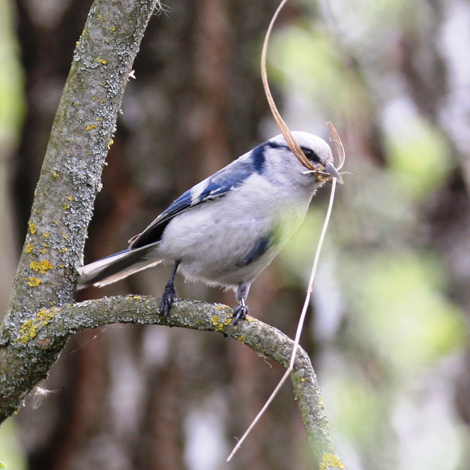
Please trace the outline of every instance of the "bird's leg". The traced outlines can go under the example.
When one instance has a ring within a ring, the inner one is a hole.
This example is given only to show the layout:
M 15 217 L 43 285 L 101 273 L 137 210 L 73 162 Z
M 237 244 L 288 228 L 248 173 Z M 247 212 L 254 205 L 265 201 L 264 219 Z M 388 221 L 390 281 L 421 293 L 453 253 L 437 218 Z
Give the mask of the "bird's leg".
M 251 283 L 245 283 L 239 285 L 236 293 L 236 298 L 239 304 L 235 310 L 233 316 L 233 325 L 236 326 L 240 319 L 245 320 L 247 315 L 249 311 L 246 305 L 246 298 L 247 298 Z
M 161 301 L 160 313 L 166 317 L 168 316 L 175 298 L 176 296 L 176 292 L 174 282 L 175 277 L 178 267 L 182 260 L 177 260 L 174 265 L 172 273 L 163 293 Z

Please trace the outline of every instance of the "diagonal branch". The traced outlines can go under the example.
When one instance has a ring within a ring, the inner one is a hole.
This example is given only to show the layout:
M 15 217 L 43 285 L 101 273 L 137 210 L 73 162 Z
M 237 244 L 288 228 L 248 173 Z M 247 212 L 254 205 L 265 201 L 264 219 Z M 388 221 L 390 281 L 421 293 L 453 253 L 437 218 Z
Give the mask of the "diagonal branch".
M 154 297 L 133 296 L 111 297 L 86 301 L 62 308 L 43 309 L 36 314 L 31 324 L 22 330 L 15 340 L 19 343 L 36 345 L 41 348 L 55 348 L 56 344 L 61 345 L 73 334 L 87 328 L 94 328 L 113 323 L 151 324 L 186 328 L 204 331 L 214 331 L 241 341 L 258 354 L 275 360 L 285 367 L 289 365 L 294 344 L 292 340 L 275 328 L 251 317 L 246 321 L 236 326 L 231 323 L 233 312 L 228 306 L 197 301 L 179 300 L 172 306 L 171 315 L 167 318 L 157 314 L 159 307 Z M 302 348 L 298 348 L 295 362 L 291 377 L 296 398 L 313 452 L 320 469 L 340 469 L 344 468 L 335 450 L 315 373 L 308 356 Z

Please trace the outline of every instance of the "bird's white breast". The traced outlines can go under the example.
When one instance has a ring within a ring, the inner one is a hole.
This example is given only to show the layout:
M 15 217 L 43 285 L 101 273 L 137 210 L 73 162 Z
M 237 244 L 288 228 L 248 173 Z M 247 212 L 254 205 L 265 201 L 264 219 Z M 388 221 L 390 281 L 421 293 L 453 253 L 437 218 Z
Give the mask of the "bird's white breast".
M 300 224 L 304 217 L 315 188 L 313 184 L 307 189 L 302 187 L 303 194 L 292 196 L 292 188 L 281 185 L 273 189 L 272 184 L 260 175 L 253 174 L 249 183 L 237 188 L 220 198 L 206 202 L 174 218 L 166 227 L 158 252 L 165 262 L 172 262 L 180 258 L 182 273 L 191 280 L 201 280 L 207 283 L 231 287 L 243 282 L 252 281 L 273 258 Z M 277 231 L 277 243 L 269 248 L 263 257 L 244 266 L 240 266 L 240 262 L 251 252 L 259 241 L 273 230 Z

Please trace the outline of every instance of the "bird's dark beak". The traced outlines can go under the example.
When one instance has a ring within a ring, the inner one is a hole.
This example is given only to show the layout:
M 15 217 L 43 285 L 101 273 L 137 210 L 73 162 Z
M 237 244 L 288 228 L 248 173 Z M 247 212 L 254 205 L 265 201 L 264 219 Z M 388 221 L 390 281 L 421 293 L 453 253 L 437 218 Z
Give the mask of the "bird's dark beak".
M 343 184 L 343 182 L 342 178 L 336 168 L 330 163 L 326 163 L 324 166 L 326 172 L 334 178 L 336 178 L 339 184 Z

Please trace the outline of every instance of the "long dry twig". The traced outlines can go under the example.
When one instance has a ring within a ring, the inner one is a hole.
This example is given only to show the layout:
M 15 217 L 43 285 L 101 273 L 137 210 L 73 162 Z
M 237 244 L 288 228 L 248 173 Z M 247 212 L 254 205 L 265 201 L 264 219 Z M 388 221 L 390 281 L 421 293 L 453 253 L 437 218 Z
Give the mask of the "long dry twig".
M 289 365 L 283 376 L 267 401 L 238 442 L 226 460 L 230 461 L 263 415 L 293 370 L 296 354 L 298 349 L 311 295 L 313 291 L 313 286 L 318 266 L 319 258 L 325 237 L 331 214 L 334 202 L 337 179 L 333 178 L 328 208 L 318 243 L 316 249 L 310 278 L 302 311 L 298 323 L 293 348 Z M 316 169 L 304 154 L 278 110 L 271 93 L 268 81 L 266 63 L 268 46 L 271 33 L 275 22 L 280 12 L 288 0 L 282 0 L 274 14 L 269 25 L 264 41 L 261 58 L 261 73 L 264 89 L 271 111 L 276 122 L 287 142 L 291 150 L 302 164 L 312 172 L 316 173 Z M 333 138 L 339 159 L 338 169 L 343 167 L 345 159 L 345 154 L 344 147 L 338 134 L 332 123 L 327 123 Z

